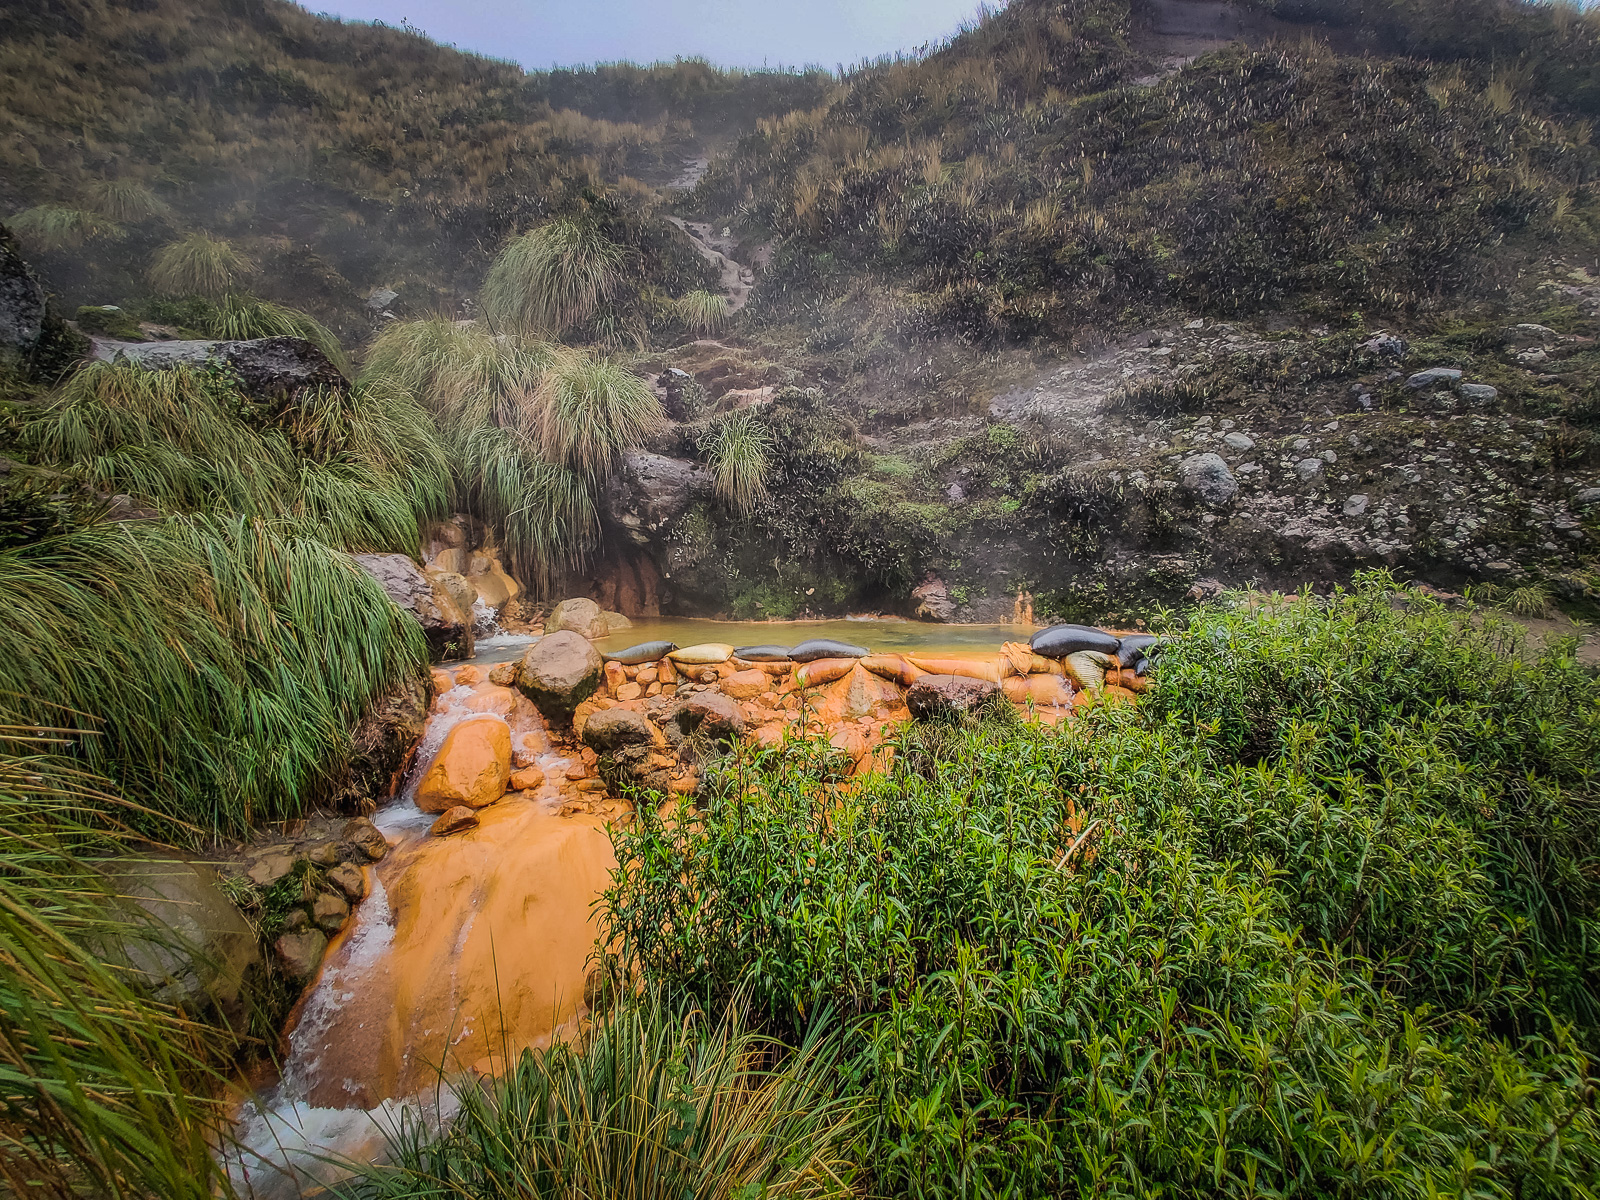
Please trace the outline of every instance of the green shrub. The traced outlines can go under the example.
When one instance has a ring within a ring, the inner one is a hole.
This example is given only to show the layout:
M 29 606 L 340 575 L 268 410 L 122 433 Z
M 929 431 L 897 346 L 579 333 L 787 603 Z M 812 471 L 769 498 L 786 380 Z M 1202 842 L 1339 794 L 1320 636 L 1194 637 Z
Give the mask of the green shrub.
M 858 1150 L 876 1195 L 1118 1195 L 1583 1196 L 1600 1169 L 1593 1059 L 1600 1048 L 1600 793 L 1600 685 L 1559 649 L 1534 662 L 1508 657 L 1505 629 L 1411 594 L 1396 608 L 1387 579 L 1371 578 L 1347 594 L 1202 614 L 1159 655 L 1154 688 L 1138 711 L 1105 710 L 1051 731 L 1008 723 L 907 733 L 892 774 L 843 793 L 823 781 L 820 745 L 744 756 L 711 777 L 701 810 L 665 824 L 643 805 L 637 826 L 614 831 L 620 870 L 604 900 L 611 946 L 650 984 L 715 1005 L 743 989 L 774 1032 L 789 1036 L 823 1008 L 858 1016 L 848 1079 L 871 1103 L 875 1122 Z

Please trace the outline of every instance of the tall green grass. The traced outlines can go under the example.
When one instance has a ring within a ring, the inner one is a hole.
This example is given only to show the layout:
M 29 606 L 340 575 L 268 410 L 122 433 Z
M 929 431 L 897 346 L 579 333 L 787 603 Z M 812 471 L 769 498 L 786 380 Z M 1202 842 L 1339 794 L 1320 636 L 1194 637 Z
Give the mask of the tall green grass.
M 0 689 L 19 724 L 72 727 L 82 733 L 82 760 L 112 780 L 122 795 L 157 815 L 187 822 L 200 834 L 242 835 L 255 823 L 294 818 L 337 782 L 350 753 L 350 733 L 369 704 L 427 661 L 421 631 L 350 558 L 290 526 L 240 518 L 192 518 L 99 525 L 0 552 L 0 593 L 7 597 L 7 618 L 0 626 Z
M 337 338 L 327 327 L 310 315 L 293 308 L 230 291 L 222 299 L 204 331 L 208 336 L 228 340 L 246 340 L 258 338 L 287 336 L 301 338 L 313 344 L 348 376 L 351 372 L 350 362 Z
M 732 316 L 727 301 L 723 296 L 704 290 L 694 290 L 675 301 L 676 313 L 683 324 L 690 333 L 700 336 L 708 336 L 722 330 L 730 323 Z
M 623 249 L 609 239 L 591 221 L 565 218 L 554 220 L 511 241 L 498 256 L 485 279 L 481 295 L 484 314 L 494 328 L 507 333 L 554 338 L 589 320 L 619 288 L 625 258 Z
M 161 935 L 116 902 L 111 888 L 91 865 L 97 855 L 113 852 L 130 819 L 143 820 L 99 780 L 60 756 L 61 739 L 49 730 L 12 725 L 9 701 L 0 706 L 0 810 L 0 1176 L 11 1194 L 71 1200 L 87 1195 L 207 1200 L 221 1181 L 209 1148 L 225 1123 L 221 1106 L 196 1094 L 217 1080 L 209 1073 L 219 1034 L 144 996 L 135 979 L 116 967 L 114 947 Z
M 512 571 L 534 584 L 549 584 L 565 569 L 580 563 L 599 537 L 598 492 L 624 452 L 637 448 L 665 420 L 658 401 L 642 380 L 614 362 L 568 348 L 491 333 L 486 329 L 437 319 L 391 326 L 373 343 L 361 377 L 362 386 L 386 394 L 404 395 L 433 414 L 453 465 L 453 503 L 499 528 Z
M 241 279 L 254 271 L 254 265 L 248 257 L 227 241 L 197 231 L 158 249 L 148 272 L 149 283 L 160 292 L 175 296 L 198 295 L 220 299 L 236 288 Z
M 35 465 L 52 468 L 102 493 L 130 495 L 167 513 L 237 514 L 260 519 L 293 519 L 310 535 L 351 551 L 416 550 L 419 522 L 442 515 L 449 492 L 449 467 L 429 416 L 402 391 L 361 388 L 348 393 L 326 389 L 273 405 L 261 405 L 242 395 L 224 373 L 185 368 L 153 372 L 133 365 L 92 364 L 75 373 L 23 427 L 21 442 Z
M 36 206 L 15 214 L 7 223 L 13 232 L 30 248 L 38 251 L 53 252 L 80 248 L 93 241 L 118 239 L 125 236 L 125 231 L 117 220 L 97 212 L 49 204 Z
M 845 1078 L 871 1105 L 873 1125 L 858 1147 L 871 1195 L 938 1197 L 1067 1195 L 1588 1197 L 1600 1170 L 1596 1077 L 1600 1021 L 1600 683 L 1564 650 L 1517 656 L 1506 628 L 1408 593 L 1397 609 L 1388 579 L 1371 578 L 1347 594 L 1201 614 L 1164 652 L 1139 710 L 1107 710 L 1049 730 L 993 721 L 904 735 L 893 773 L 847 793 L 828 783 L 816 745 L 743 756 L 711 775 L 700 809 L 664 823 L 644 804 L 637 825 L 613 831 L 620 869 L 604 901 L 609 942 L 645 983 L 712 1006 L 744 991 L 773 1033 L 789 1037 L 823 1007 L 858 1017 Z
M 746 411 L 727 416 L 718 421 L 700 442 L 700 449 L 709 466 L 717 495 L 737 513 L 748 514 L 768 495 L 768 477 L 771 471 L 772 436 L 757 413 Z
M 443 1139 L 411 1127 L 390 1147 L 394 1165 L 367 1169 L 358 1183 L 336 1190 L 353 1200 L 456 1198 L 463 1200 L 564 1200 L 569 1197 L 604 1197 L 608 1200 L 742 1200 L 752 1197 L 793 1200 L 854 1195 L 847 1149 L 861 1122 L 860 1104 L 839 1098 L 838 1042 L 814 1035 L 792 1051 L 750 1030 L 735 1005 L 719 1021 L 648 995 L 602 1016 L 579 1043 L 558 1042 L 545 1052 L 525 1052 L 513 1068 L 484 1086 L 461 1092 L 462 1109 Z

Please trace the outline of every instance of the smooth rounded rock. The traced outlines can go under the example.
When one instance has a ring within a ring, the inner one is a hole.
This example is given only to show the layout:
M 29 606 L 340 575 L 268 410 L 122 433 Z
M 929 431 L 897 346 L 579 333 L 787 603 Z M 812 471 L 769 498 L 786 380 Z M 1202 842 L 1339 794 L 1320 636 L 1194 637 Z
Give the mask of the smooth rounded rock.
M 627 746 L 648 745 L 655 744 L 661 737 L 644 714 L 628 709 L 616 708 L 595 713 L 586 721 L 582 737 L 584 744 L 600 754 L 612 753 Z
M 1232 500 L 1239 492 L 1239 484 L 1224 460 L 1215 452 L 1207 452 L 1184 458 L 1179 467 L 1181 485 L 1207 505 L 1222 506 Z
M 328 943 L 326 935 L 320 929 L 306 929 L 281 935 L 274 944 L 275 956 L 282 971 L 291 981 L 300 982 L 311 976 L 320 964 Z
M 445 811 L 430 827 L 429 834 L 433 836 L 447 836 L 468 831 L 477 828 L 481 821 L 473 810 L 464 806 L 458 806 Z
M 598 638 L 607 636 L 611 631 L 599 605 L 591 599 L 579 597 L 563 600 L 555 606 L 545 623 L 546 636 L 562 632 L 570 632 L 586 638 Z
M 1033 652 L 1047 658 L 1060 659 L 1079 651 L 1090 650 L 1109 655 L 1117 653 L 1120 641 L 1117 637 L 1099 628 L 1070 623 L 1054 625 L 1035 633 L 1030 639 L 1029 646 Z
M 667 718 L 669 739 L 680 740 L 699 732 L 711 740 L 726 742 L 742 736 L 746 724 L 737 703 L 731 698 L 716 692 L 699 692 L 678 704 Z
M 722 681 L 721 686 L 724 694 L 739 700 L 752 699 L 769 690 L 772 678 L 764 671 L 752 668 L 734 673 Z
M 867 648 L 831 639 L 809 639 L 790 649 L 789 658 L 795 662 L 808 663 L 822 659 L 856 659 L 868 657 L 873 652 Z
M 568 721 L 579 704 L 590 697 L 600 687 L 603 675 L 603 664 L 599 654 L 587 639 L 572 631 L 563 631 L 547 636 L 527 649 L 519 665 L 516 685 L 538 708 L 548 720 Z
M 457 806 L 480 808 L 496 802 L 505 792 L 510 776 L 511 741 L 509 728 L 503 720 L 484 717 L 461 721 L 447 733 L 438 753 L 421 780 L 416 793 L 416 805 L 422 812 L 441 813 Z

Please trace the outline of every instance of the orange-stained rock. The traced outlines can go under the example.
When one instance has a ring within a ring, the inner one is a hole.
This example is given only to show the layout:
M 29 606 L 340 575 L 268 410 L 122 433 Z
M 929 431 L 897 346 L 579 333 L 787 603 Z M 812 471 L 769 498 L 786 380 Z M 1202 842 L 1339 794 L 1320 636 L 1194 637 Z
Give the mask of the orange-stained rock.
M 871 774 L 887 774 L 892 770 L 895 751 L 894 746 L 889 744 L 879 744 L 857 760 L 852 771 L 852 777 L 859 777 Z
M 497 664 L 488 671 L 487 681 L 499 686 L 512 687 L 515 683 L 517 668 L 517 662 L 506 662 Z
M 587 778 L 578 782 L 576 786 L 579 792 L 596 793 L 604 792 L 607 786 L 603 780 L 596 778 Z
M 733 673 L 721 683 L 723 693 L 737 700 L 750 700 L 768 690 L 771 678 L 763 671 L 752 669 Z
M 612 661 L 607 661 L 604 668 L 606 693 L 608 697 L 615 698 L 619 689 L 627 683 L 626 669 L 622 664 Z
M 620 703 L 638 699 L 643 696 L 643 689 L 637 682 L 628 682 L 621 685 L 616 692 L 616 698 Z
M 435 669 L 431 673 L 431 680 L 433 689 L 436 694 L 441 694 L 452 689 L 454 685 L 453 677 L 449 672 Z
M 471 687 L 482 682 L 484 678 L 483 670 L 475 666 L 461 666 L 454 671 L 454 681 L 457 686 L 466 686 Z
M 591 769 L 597 765 L 598 761 L 598 754 L 592 747 L 585 745 L 580 750 L 580 757 L 582 762 Z
M 586 779 L 589 774 L 589 767 L 580 761 L 572 764 L 565 770 L 565 779 L 575 782 Z
M 616 701 L 591 699 L 578 705 L 573 715 L 573 728 L 576 736 L 581 738 L 583 731 L 588 719 L 595 713 L 615 705 Z
M 777 747 L 783 741 L 787 726 L 780 722 L 769 722 L 756 728 L 753 735 L 755 742 L 763 748 L 769 749 Z
M 632 681 L 637 681 L 641 667 L 637 664 L 624 665 L 624 670 L 627 680 Z
M 714 669 L 709 667 L 698 669 L 694 676 L 697 681 L 702 684 L 711 684 L 716 682 L 719 678 L 718 672 Z
M 676 666 L 670 658 L 662 658 L 656 665 L 659 680 L 663 685 L 676 684 L 678 677 Z
M 674 757 L 654 751 L 647 756 L 646 764 L 651 769 L 675 768 L 678 764 Z
M 859 729 L 853 726 L 847 726 L 834 732 L 828 741 L 834 748 L 841 751 L 854 762 L 860 759 L 868 752 L 868 741 Z
M 897 708 L 904 704 L 904 693 L 900 687 L 856 663 L 848 673 L 813 696 L 813 704 L 830 724 L 861 719 L 885 708 Z
M 718 679 L 726 679 L 730 676 L 737 673 L 738 669 L 732 661 L 725 661 L 714 665 L 711 669 Z
M 1102 690 L 1103 701 L 1109 703 L 1137 703 L 1137 697 L 1131 690 L 1120 686 L 1108 686 Z
M 429 829 L 429 834 L 437 836 L 446 836 L 471 830 L 479 827 L 480 819 L 472 809 L 465 806 L 455 806 L 444 812 Z
M 767 691 L 756 697 L 755 702 L 759 707 L 769 710 L 776 710 L 782 707 L 782 698 L 775 691 Z
M 458 805 L 477 808 L 492 804 L 504 794 L 510 777 L 511 740 L 508 726 L 498 718 L 480 717 L 461 721 L 447 733 L 438 753 L 419 784 L 416 799 L 417 807 L 425 812 L 442 813 Z
M 544 772 L 536 766 L 529 766 L 512 772 L 509 782 L 509 788 L 514 791 L 534 790 L 540 787 L 545 779 Z
M 660 684 L 661 694 L 665 696 L 672 696 L 676 694 L 678 687 L 677 682 Z
M 490 713 L 503 716 L 509 715 L 514 709 L 517 696 L 512 689 L 482 682 L 471 688 L 472 693 L 463 706 L 474 713 Z
M 648 685 L 658 681 L 659 673 L 656 667 L 652 666 L 642 666 L 634 677 L 636 681 L 643 685 Z
M 658 682 L 651 682 L 646 688 L 645 697 L 651 697 L 660 695 L 662 691 L 662 685 Z
M 535 766 L 541 750 L 536 736 L 528 733 L 524 733 L 513 737 L 512 766 L 514 770 Z
M 668 785 L 668 792 L 674 795 L 683 795 L 693 792 L 698 784 L 697 776 L 691 773 L 672 778 Z
M 1143 693 L 1149 686 L 1148 677 L 1136 675 L 1131 669 L 1124 669 L 1121 676 L 1121 685 L 1136 694 Z
M 1036 706 L 1068 706 L 1073 702 L 1074 690 L 1064 676 L 1042 674 L 1028 676 L 1025 680 L 1021 680 L 1025 687 L 1028 699 Z

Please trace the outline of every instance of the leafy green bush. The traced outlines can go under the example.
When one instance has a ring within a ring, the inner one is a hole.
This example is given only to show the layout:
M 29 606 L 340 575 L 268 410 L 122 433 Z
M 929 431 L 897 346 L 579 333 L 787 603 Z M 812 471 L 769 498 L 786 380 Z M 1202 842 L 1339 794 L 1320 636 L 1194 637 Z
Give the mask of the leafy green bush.
M 1600 1048 L 1600 790 L 1600 685 L 1559 649 L 1532 662 L 1508 656 L 1505 629 L 1410 594 L 1396 607 L 1381 576 L 1344 595 L 1202 614 L 1161 653 L 1154 688 L 1138 712 L 1106 710 L 1052 731 L 1006 723 L 907 733 L 891 775 L 846 792 L 823 782 L 819 745 L 738 758 L 712 779 L 702 810 L 615 831 L 620 870 L 605 898 L 611 945 L 650 984 L 715 1005 L 745 989 L 774 1032 L 790 1036 L 822 1008 L 858 1015 L 847 1079 L 872 1105 L 874 1124 L 857 1149 L 876 1195 L 1118 1195 L 1583 1196 L 1600 1169 L 1593 1059 Z

